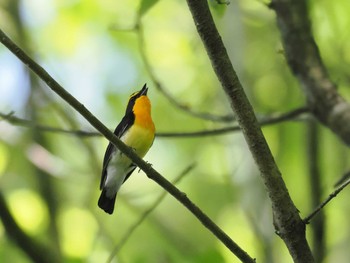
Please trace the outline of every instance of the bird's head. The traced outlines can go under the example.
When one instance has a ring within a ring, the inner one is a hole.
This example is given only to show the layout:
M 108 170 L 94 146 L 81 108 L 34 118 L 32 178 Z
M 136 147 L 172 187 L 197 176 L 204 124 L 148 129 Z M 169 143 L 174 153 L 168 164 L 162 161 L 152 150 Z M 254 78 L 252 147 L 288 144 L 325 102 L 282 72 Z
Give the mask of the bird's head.
M 130 112 L 134 112 L 134 113 L 141 110 L 144 111 L 150 112 L 151 105 L 150 102 L 149 98 L 147 96 L 148 88 L 146 84 L 144 84 L 144 85 L 140 91 L 134 92 L 134 93 L 130 95 L 129 101 L 126 109 L 126 113 Z

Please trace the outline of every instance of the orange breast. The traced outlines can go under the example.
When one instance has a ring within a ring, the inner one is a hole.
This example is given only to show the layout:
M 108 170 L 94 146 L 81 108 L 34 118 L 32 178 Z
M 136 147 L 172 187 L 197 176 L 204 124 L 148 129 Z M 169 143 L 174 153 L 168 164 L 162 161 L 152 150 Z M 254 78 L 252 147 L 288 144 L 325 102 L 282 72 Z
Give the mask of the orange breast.
M 135 120 L 134 124 L 135 124 L 148 130 L 149 130 L 149 132 L 154 134 L 155 130 L 155 128 L 151 115 L 151 105 L 150 101 L 147 96 L 141 96 L 141 97 L 137 99 L 133 108 L 133 111 L 135 116 Z

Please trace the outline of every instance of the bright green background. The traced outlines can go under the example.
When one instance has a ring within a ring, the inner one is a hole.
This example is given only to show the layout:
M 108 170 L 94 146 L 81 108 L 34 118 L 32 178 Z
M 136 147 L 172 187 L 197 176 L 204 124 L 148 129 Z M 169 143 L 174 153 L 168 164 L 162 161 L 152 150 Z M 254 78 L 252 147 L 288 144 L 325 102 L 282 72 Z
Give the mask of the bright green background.
M 192 116 L 171 104 L 163 94 L 156 89 L 153 81 L 155 77 L 173 97 L 193 111 L 222 115 L 232 114 L 229 104 L 213 72 L 208 58 L 196 31 L 185 1 L 171 0 L 164 1 L 60 0 L 1 0 L 0 5 L 0 26 L 64 87 L 112 130 L 122 117 L 130 94 L 148 83 L 154 121 L 158 132 L 172 132 L 193 131 L 225 127 L 232 124 L 203 120 Z M 86 138 L 50 133 L 10 125 L 5 121 L 0 121 L 0 190 L 4 195 L 18 224 L 30 235 L 42 242 L 53 246 L 50 222 L 57 222 L 59 243 L 66 262 L 105 262 L 122 237 L 162 192 L 161 188 L 147 178 L 143 172 L 135 172 L 119 193 L 115 212 L 111 217 L 97 207 L 101 164 L 107 141 L 99 137 Z M 177 185 L 244 249 L 259 262 L 292 262 L 283 242 L 275 235 L 272 223 L 270 203 L 241 132 L 214 137 L 182 138 L 157 138 L 145 159 L 169 180 L 173 180 L 188 166 L 195 163 L 195 168 Z M 241 0 L 226 6 L 210 1 L 215 20 L 233 64 L 258 117 L 286 112 L 304 105 L 305 96 L 286 65 L 274 12 L 268 9 L 265 1 Z M 236 258 L 187 211 L 173 198 L 168 196 L 161 204 L 135 231 L 113 261 L 127 263 L 157 262 L 239 262 Z M 27 69 L 7 50 L 0 46 L 0 110 L 3 114 L 14 110 L 16 116 L 32 120 L 43 125 L 73 129 L 93 130 L 73 109 L 34 77 L 30 87 Z M 350 29 L 349 0 L 329 1 L 310 1 L 310 14 L 316 39 L 332 79 L 336 82 L 342 95 L 349 99 Z M 291 195 L 303 218 L 311 212 L 307 151 L 306 121 L 283 123 L 267 127 L 263 130 Z M 349 189 L 345 190 L 325 208 L 326 220 L 326 262 L 346 262 L 350 256 Z M 346 147 L 328 129 L 319 126 L 321 185 L 324 199 L 333 189 L 333 185 L 349 167 L 349 155 Z M 0 262 L 30 262 L 26 255 L 8 239 L 0 222 Z M 144 41 L 140 47 L 140 32 L 133 29 L 138 20 L 142 23 Z M 152 69 L 153 77 L 148 73 L 142 53 L 146 55 Z M 47 200 L 43 189 L 49 190 L 55 201 Z M 54 221 L 50 216 L 48 207 L 52 207 L 57 215 Z M 18 2 L 19 10 L 10 8 Z

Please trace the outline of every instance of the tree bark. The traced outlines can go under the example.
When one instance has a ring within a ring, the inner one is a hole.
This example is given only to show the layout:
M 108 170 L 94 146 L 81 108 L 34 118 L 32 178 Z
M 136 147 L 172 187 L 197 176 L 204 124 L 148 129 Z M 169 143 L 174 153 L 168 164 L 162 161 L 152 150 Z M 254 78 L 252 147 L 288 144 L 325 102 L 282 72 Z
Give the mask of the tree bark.
M 272 203 L 272 208 L 276 230 L 285 243 L 294 261 L 299 263 L 314 262 L 313 257 L 305 236 L 305 225 L 299 215 L 298 211 L 290 197 L 287 189 L 258 123 L 252 107 L 248 100 L 241 84 L 229 58 L 225 47 L 212 18 L 207 1 L 199 0 L 187 0 L 187 2 L 193 17 L 195 25 L 205 47 L 214 70 L 220 82 L 230 101 L 233 110 L 236 116 L 249 148 L 258 167 L 262 178 Z
M 350 144 L 350 105 L 345 100 L 337 91 L 336 86 L 330 79 L 326 68 L 323 62 L 318 48 L 312 33 L 310 20 L 308 19 L 307 1 L 303 0 L 272 0 L 270 7 L 276 12 L 277 18 L 277 22 L 281 35 L 285 52 L 285 56 L 292 71 L 301 84 L 307 99 L 308 105 L 310 109 L 318 120 L 333 131 L 339 137 L 349 146 Z

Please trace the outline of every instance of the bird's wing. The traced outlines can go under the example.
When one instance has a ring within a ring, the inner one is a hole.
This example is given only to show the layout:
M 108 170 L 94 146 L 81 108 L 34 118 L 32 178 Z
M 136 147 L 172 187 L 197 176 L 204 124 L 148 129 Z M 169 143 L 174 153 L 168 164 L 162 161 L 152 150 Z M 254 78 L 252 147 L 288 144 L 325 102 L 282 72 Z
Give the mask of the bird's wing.
M 130 167 L 129 165 L 129 171 L 126 176 L 123 182 L 124 183 L 130 176 L 136 168 L 137 167 L 134 163 L 131 163 Z
M 102 189 L 107 175 L 107 167 L 111 158 L 116 151 L 118 151 L 118 149 L 111 143 L 109 143 L 106 150 L 103 161 L 103 166 L 101 180 L 100 185 L 100 189 Z M 126 114 L 116 128 L 114 132 L 115 135 L 119 138 L 121 138 L 124 133 L 133 125 L 134 121 L 134 115 L 132 114 Z

